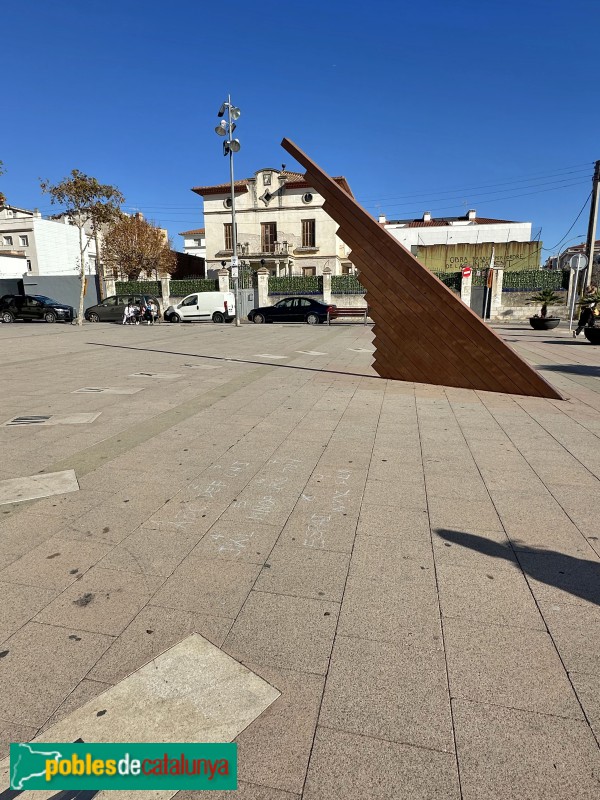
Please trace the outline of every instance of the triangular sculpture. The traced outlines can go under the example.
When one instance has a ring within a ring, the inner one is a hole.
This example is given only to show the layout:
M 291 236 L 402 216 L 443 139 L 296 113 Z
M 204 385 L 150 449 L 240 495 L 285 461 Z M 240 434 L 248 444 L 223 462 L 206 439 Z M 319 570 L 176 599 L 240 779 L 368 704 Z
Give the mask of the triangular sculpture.
M 307 182 L 325 198 L 324 210 L 339 224 L 338 235 L 351 249 L 350 259 L 358 268 L 374 327 L 374 369 L 381 378 L 557 399 L 563 399 L 558 392 L 425 267 L 328 175 L 289 139 L 284 138 L 281 145 L 305 168 Z

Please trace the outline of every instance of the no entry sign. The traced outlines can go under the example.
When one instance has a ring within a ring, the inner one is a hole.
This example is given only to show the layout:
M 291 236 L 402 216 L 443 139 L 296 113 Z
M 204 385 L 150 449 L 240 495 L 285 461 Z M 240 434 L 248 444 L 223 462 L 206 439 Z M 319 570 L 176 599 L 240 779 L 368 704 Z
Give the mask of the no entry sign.
M 462 277 L 465 278 L 471 277 L 472 273 L 472 268 L 467 266 L 466 266 L 462 268 Z

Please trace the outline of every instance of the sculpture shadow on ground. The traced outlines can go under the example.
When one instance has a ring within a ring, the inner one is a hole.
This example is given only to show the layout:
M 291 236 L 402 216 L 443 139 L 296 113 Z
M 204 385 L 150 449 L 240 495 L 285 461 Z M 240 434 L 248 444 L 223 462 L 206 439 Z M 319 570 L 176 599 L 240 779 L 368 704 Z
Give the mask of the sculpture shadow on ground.
M 529 547 L 525 550 L 514 549 L 509 545 L 505 545 L 475 534 L 447 529 L 434 529 L 434 533 L 447 543 L 475 550 L 489 557 L 513 561 L 517 558 L 518 564 L 525 574 L 534 580 L 568 593 L 593 604 L 600 605 L 600 559 L 595 561 L 567 555 L 551 550 Z M 515 547 L 525 546 L 515 540 Z M 600 540 L 595 536 L 589 538 Z M 589 552 L 593 559 L 593 551 Z
M 600 366 L 590 365 L 578 365 L 569 364 L 565 365 L 537 365 L 537 368 L 541 370 L 578 375 L 596 377 L 600 377 Z
M 229 362 L 259 366 L 279 367 L 283 369 L 305 371 L 319 373 L 325 373 L 370 379 L 381 381 L 380 375 L 372 375 L 341 370 L 334 370 L 325 368 L 311 367 L 289 364 L 276 363 L 266 360 L 256 361 L 256 360 L 204 354 L 198 354 L 176 351 L 164 350 L 146 347 L 137 347 L 94 342 L 86 342 L 90 345 L 103 347 L 155 353 L 178 356 L 182 356 L 191 359 L 205 359 L 213 361 Z

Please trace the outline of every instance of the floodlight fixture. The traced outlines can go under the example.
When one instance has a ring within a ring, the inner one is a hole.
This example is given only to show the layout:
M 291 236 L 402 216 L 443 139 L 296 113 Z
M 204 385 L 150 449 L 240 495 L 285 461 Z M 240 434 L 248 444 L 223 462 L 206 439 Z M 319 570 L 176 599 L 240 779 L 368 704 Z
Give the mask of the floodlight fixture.
M 227 122 L 223 119 L 215 128 L 215 132 L 220 136 L 225 136 L 227 132 Z
M 227 104 L 225 101 L 221 106 L 219 110 L 217 115 L 219 118 L 223 117 Z
M 232 152 L 239 152 L 240 148 L 240 143 L 238 139 L 233 139 L 228 142 L 229 148 Z
M 240 108 L 229 105 L 229 113 L 232 120 L 236 120 L 240 117 L 241 113 Z

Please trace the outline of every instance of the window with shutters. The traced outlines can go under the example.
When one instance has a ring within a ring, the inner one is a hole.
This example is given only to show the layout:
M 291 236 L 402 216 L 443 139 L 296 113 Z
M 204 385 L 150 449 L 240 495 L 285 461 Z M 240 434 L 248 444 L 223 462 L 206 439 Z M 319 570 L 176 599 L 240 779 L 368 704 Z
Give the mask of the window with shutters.
M 307 219 L 302 221 L 302 247 L 307 248 L 314 248 L 316 245 L 315 219 Z
M 261 223 L 261 232 L 262 252 L 267 253 L 275 253 L 275 246 L 277 238 L 277 227 L 275 222 L 269 222 L 267 223 Z
M 224 250 L 233 250 L 232 223 L 224 223 Z

